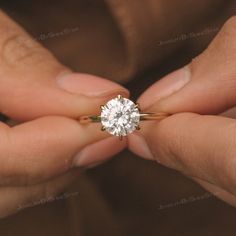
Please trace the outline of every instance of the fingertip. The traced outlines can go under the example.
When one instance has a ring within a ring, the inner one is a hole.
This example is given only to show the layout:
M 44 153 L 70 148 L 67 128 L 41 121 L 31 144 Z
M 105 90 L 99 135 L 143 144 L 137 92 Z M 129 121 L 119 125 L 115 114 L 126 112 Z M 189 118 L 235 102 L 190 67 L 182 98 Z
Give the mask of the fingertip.
M 129 148 L 132 152 L 148 160 L 154 160 L 164 165 L 173 168 L 181 166 L 178 159 L 175 155 L 177 150 L 179 149 L 183 150 L 184 149 L 182 141 L 182 135 L 189 132 L 186 131 L 185 124 L 188 122 L 192 122 L 193 118 L 200 115 L 190 113 L 180 113 L 168 117 L 160 121 L 147 121 L 142 123 L 140 131 L 134 133 L 129 136 L 128 142 Z M 181 135 L 181 128 L 183 133 Z
M 130 134 L 128 138 L 128 145 L 130 150 L 137 155 L 144 158 L 148 160 L 154 160 L 154 158 L 153 154 L 150 149 L 145 138 L 145 136 L 140 133 L 135 132 L 135 133 Z
M 111 94 L 120 94 L 124 96 L 129 96 L 129 91 L 125 88 L 119 84 L 107 79 L 99 77 L 94 75 L 81 73 L 67 73 L 59 76 L 56 80 L 59 87 L 60 88 L 70 93 L 75 94 L 81 94 L 85 96 L 92 97 L 99 97 L 108 96 Z
M 190 81 L 191 75 L 189 66 L 186 66 L 173 72 L 167 75 L 161 79 L 159 80 L 147 89 L 141 96 L 138 100 L 138 102 L 140 105 L 142 109 L 147 109 L 157 103 L 161 100 L 167 98 L 181 89 Z
M 122 141 L 117 138 L 119 137 L 109 137 L 104 139 L 97 142 L 91 144 L 87 146 L 83 149 L 76 155 L 75 156 L 73 162 L 73 166 L 80 167 L 95 165 L 98 163 L 101 163 L 118 153 L 122 151 L 127 145 L 127 141 L 125 137 Z

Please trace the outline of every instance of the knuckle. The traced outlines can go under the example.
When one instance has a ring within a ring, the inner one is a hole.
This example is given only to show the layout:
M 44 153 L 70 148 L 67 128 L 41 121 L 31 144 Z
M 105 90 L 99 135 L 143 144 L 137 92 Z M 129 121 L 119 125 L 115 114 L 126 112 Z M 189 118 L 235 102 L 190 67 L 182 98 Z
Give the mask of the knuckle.
M 0 63 L 4 66 L 11 65 L 9 66 L 20 67 L 25 65 L 23 64 L 30 65 L 28 66 L 34 65 L 38 63 L 43 63 L 45 59 L 45 55 L 47 60 L 54 59 L 54 58 L 38 41 L 31 38 L 29 34 L 28 34 L 19 26 L 0 10 L 0 19 L 1 17 L 0 26 Z
M 191 70 L 196 77 L 200 77 L 205 78 L 204 76 L 208 77 L 209 81 L 215 82 L 210 84 L 212 84 L 213 93 L 217 90 L 222 86 L 225 90 L 230 92 L 229 93 L 225 93 L 225 97 L 228 101 L 232 100 L 232 95 L 235 96 L 236 80 L 236 71 L 235 67 L 236 57 L 236 15 L 228 19 L 220 31 L 208 47 L 208 48 L 195 58 L 194 58 L 190 64 Z
M 234 16 L 232 17 L 226 21 L 226 22 L 223 26 L 219 34 L 220 41 L 223 46 L 225 51 L 226 51 L 227 53 L 229 48 L 232 53 L 232 50 L 236 51 L 236 44 L 235 40 L 236 36 L 236 16 Z
M 18 33 L 12 33 L 14 34 L 9 34 L 4 40 L 2 43 L 2 49 L 1 47 L 2 55 L 2 59 L 3 63 L 4 63 L 11 66 L 16 66 L 18 67 L 22 65 L 32 65 L 37 63 L 43 62 L 45 55 L 45 54 L 49 54 L 40 44 L 32 39 L 26 34 L 26 35 Z
M 227 20 L 221 29 L 215 40 L 212 42 L 214 42 L 212 48 L 214 51 L 218 52 L 218 51 L 224 55 L 224 52 L 232 54 L 232 50 L 236 49 L 236 45 L 235 41 L 236 35 L 236 16 L 233 16 Z
M 223 27 L 223 31 L 224 30 L 227 32 L 236 31 L 236 15 L 235 15 L 231 17 L 226 21 L 226 22 Z
M 161 158 L 160 162 L 172 168 L 178 169 L 179 171 L 183 171 L 184 162 L 187 161 L 183 157 L 188 155 L 191 150 L 190 147 L 187 149 L 183 148 L 185 147 L 186 140 L 186 136 L 183 131 L 181 135 L 180 134 L 180 127 L 192 117 L 193 115 L 189 113 L 184 113 L 180 114 L 176 114 L 167 118 L 159 123 L 156 130 L 155 131 L 158 140 L 161 140 L 158 145 L 155 146 L 157 151 L 157 158 Z M 177 122 L 180 125 L 176 125 Z M 154 139 L 154 144 L 152 145 L 155 145 L 155 141 Z

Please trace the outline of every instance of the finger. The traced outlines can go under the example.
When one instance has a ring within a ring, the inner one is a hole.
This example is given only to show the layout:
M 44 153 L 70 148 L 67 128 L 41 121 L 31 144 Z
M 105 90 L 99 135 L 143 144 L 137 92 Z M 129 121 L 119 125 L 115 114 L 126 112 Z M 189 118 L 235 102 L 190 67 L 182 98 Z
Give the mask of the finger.
M 236 196 L 235 196 L 227 191 L 213 184 L 207 182 L 203 180 L 197 178 L 193 178 L 196 182 L 208 191 L 210 192 L 216 197 L 226 202 L 235 207 L 236 207 Z
M 70 193 L 66 194 L 63 194 L 57 198 L 56 196 L 62 192 L 67 186 L 77 179 L 79 175 L 78 170 L 74 170 L 62 175 L 57 177 L 41 184 L 23 187 L 4 187 L 0 188 L 0 219 L 10 215 L 18 212 L 22 210 L 40 205 L 49 203 L 57 200 L 58 199 L 62 200 L 63 198 L 70 197 Z M 71 195 L 75 195 L 77 193 L 72 193 Z
M 14 127 L 10 128 L 3 124 L 0 127 L 0 185 L 25 185 L 42 182 L 55 176 L 65 172 L 75 167 L 79 167 L 98 162 L 107 158 L 122 150 L 126 145 L 125 141 L 121 142 L 117 137 L 110 138 L 106 141 L 105 138 L 110 137 L 106 132 L 102 132 L 100 128 L 100 124 L 81 125 L 74 120 L 68 118 L 52 116 L 53 117 L 45 117 L 30 121 Z M 97 151 L 88 151 L 90 144 L 94 146 L 97 141 Z M 106 143 L 102 144 L 98 143 L 102 140 Z
M 84 74 L 73 73 L 66 67 L 57 61 L 53 55 L 44 48 L 37 42 L 32 39 L 24 30 L 0 10 L 0 84 L 0 94 L 1 98 L 0 103 L 0 112 L 14 119 L 22 121 L 28 120 L 47 115 L 63 115 L 71 117 L 98 112 L 100 106 L 108 99 L 120 93 L 127 96 L 128 92 L 121 86 L 107 80 L 93 76 Z
M 108 159 L 112 157 L 123 150 L 127 145 L 127 141 L 125 137 L 121 140 L 116 137 L 113 136 L 99 141 L 91 144 L 87 146 L 74 157 L 74 163 L 78 166 L 82 167 L 91 168 L 101 164 L 108 160 Z
M 236 107 L 232 107 L 234 108 L 229 109 L 219 115 L 223 116 L 236 119 Z
M 196 177 L 205 180 L 210 183 L 214 184 L 236 195 L 236 163 L 235 155 L 236 151 L 236 141 L 235 137 L 236 129 L 236 121 L 233 119 L 216 116 L 203 116 L 191 113 L 182 113 L 167 118 L 158 123 L 156 122 L 146 122 L 141 131 L 148 147 L 153 158 L 157 160 L 162 164 L 166 166 L 177 170 L 189 176 Z M 137 153 L 142 156 L 145 156 L 145 153 Z
M 236 56 L 236 17 L 233 17 L 227 21 L 220 32 L 205 51 L 191 62 L 189 66 L 183 68 L 169 75 L 152 86 L 142 95 L 138 102 L 139 102 L 142 109 L 164 111 L 172 113 L 185 112 L 193 112 L 203 114 L 217 114 L 236 105 L 236 95 L 235 91 L 236 85 L 236 70 L 235 66 Z

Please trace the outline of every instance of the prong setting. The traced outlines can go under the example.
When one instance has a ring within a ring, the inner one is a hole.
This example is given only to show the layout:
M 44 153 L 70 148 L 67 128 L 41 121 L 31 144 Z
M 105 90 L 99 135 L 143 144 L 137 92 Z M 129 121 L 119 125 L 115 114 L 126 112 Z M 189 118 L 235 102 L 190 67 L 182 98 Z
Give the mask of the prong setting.
M 139 111 L 140 112 L 141 112 L 140 105 L 139 103 L 136 103 L 135 106 Z
M 119 100 L 123 99 L 122 95 L 118 95 L 117 97 Z

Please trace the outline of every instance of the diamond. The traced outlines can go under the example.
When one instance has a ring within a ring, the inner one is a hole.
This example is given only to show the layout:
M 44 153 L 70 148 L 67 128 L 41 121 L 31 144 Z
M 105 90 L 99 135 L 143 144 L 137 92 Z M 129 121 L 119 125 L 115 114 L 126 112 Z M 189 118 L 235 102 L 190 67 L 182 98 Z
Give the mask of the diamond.
M 119 95 L 118 97 L 111 100 L 107 102 L 108 103 L 100 108 L 102 108 L 101 115 L 101 121 L 103 128 L 104 129 L 111 134 L 117 136 L 121 136 L 119 137 L 125 136 L 137 129 L 140 121 L 140 113 L 138 108 L 136 104 L 130 100 Z

